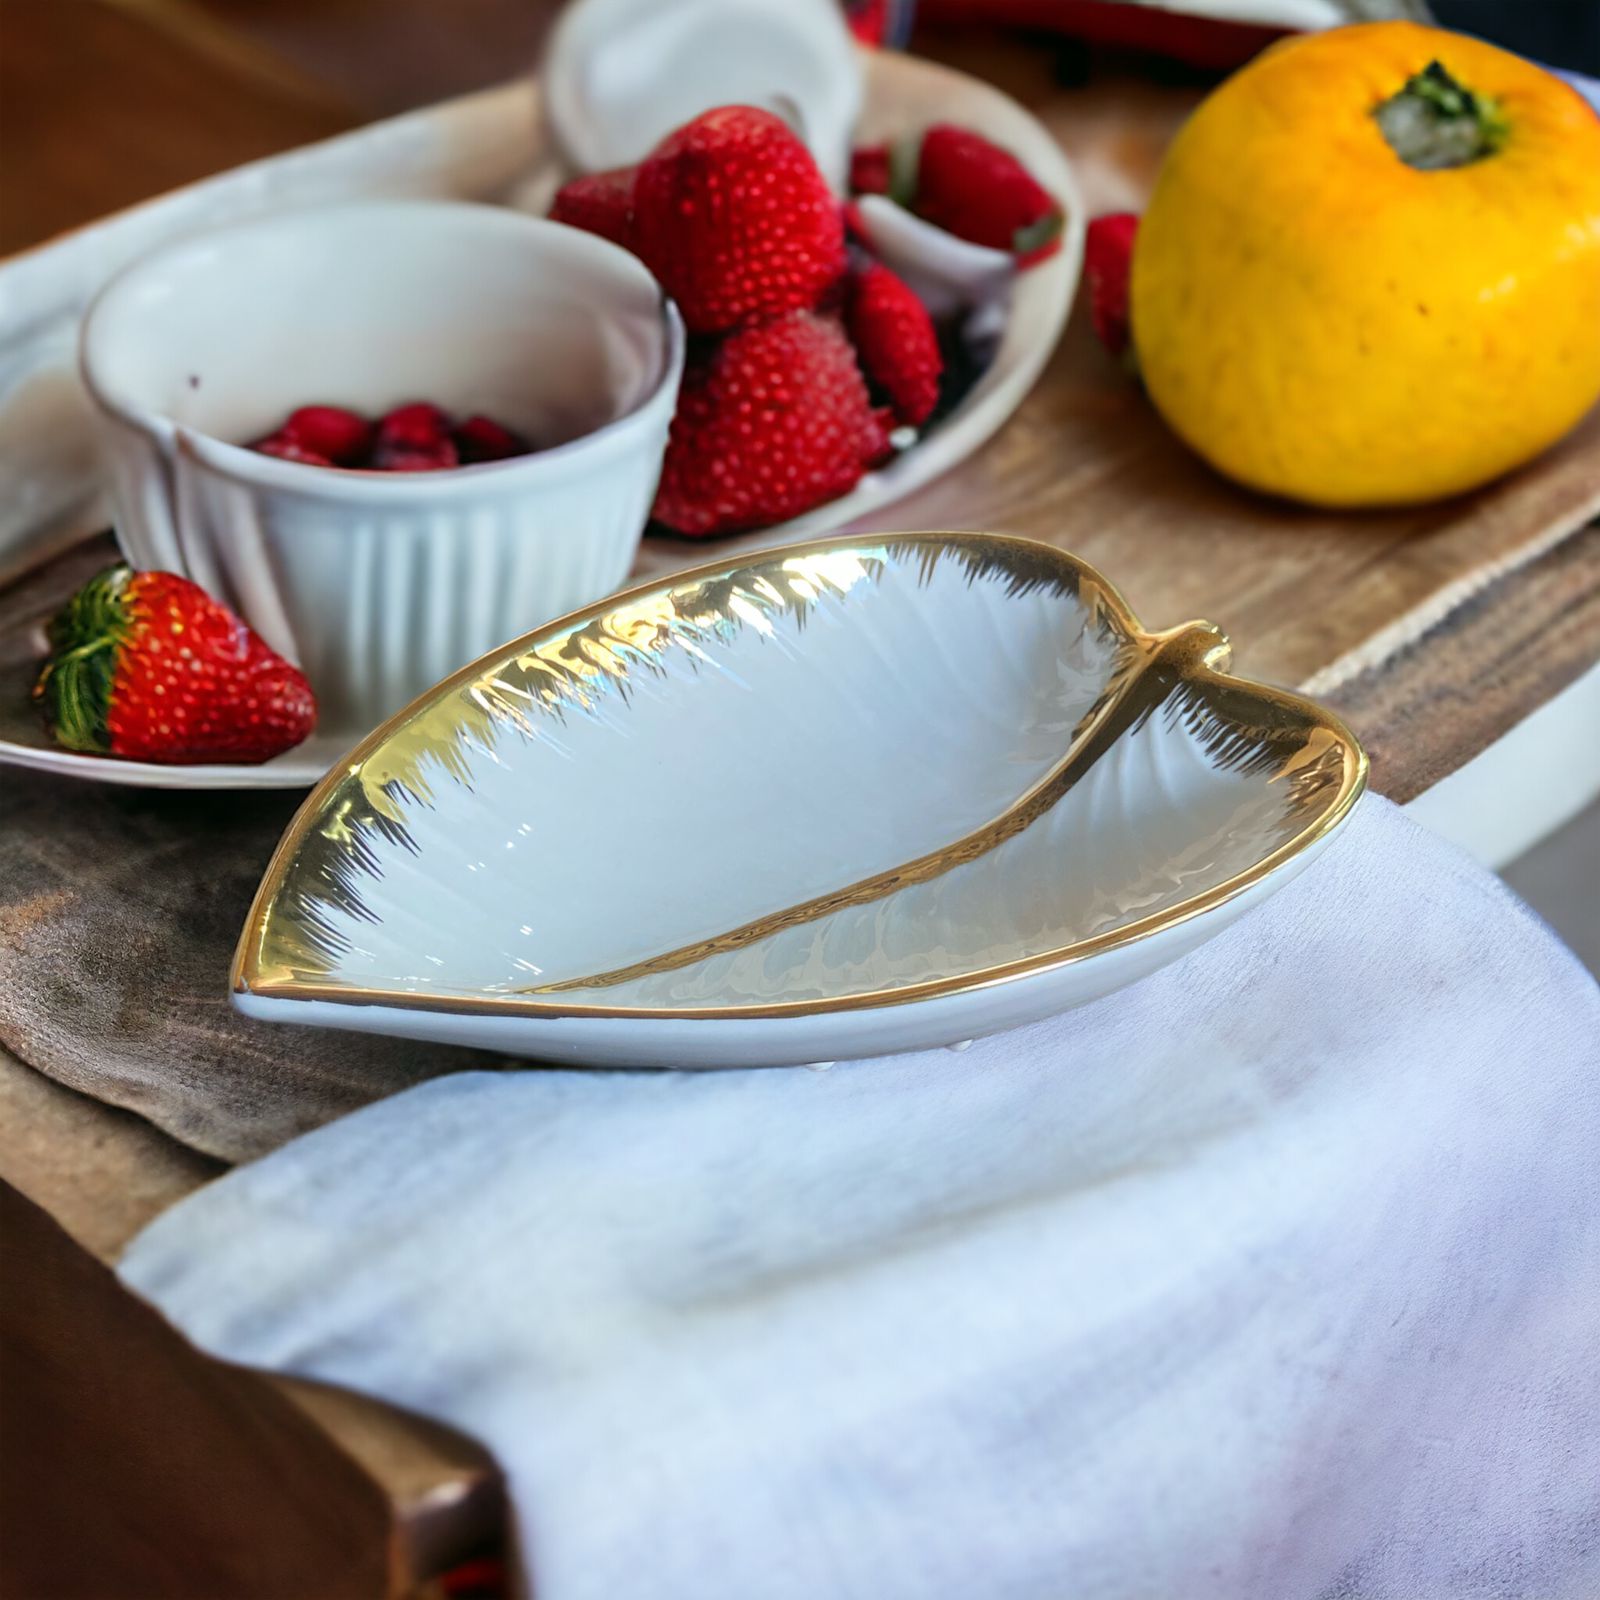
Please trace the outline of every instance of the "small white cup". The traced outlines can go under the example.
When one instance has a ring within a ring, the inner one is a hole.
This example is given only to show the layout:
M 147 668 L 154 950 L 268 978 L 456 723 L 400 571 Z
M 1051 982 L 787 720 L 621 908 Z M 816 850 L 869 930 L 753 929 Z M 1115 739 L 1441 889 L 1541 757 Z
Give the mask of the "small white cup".
M 627 577 L 654 496 L 685 355 L 681 319 L 646 269 L 627 252 L 591 234 L 497 208 L 460 203 L 395 201 L 348 204 L 272 216 L 196 236 L 148 255 L 111 281 L 84 317 L 80 361 L 106 446 L 119 543 L 135 567 L 180 572 L 238 611 L 271 646 L 304 668 L 317 694 L 324 728 L 356 731 L 375 724 L 457 667 L 543 621 L 601 597 Z M 496 418 L 539 446 L 530 456 L 437 472 L 387 474 L 312 467 L 247 449 L 301 404 L 341 404 L 373 417 L 411 399 Z

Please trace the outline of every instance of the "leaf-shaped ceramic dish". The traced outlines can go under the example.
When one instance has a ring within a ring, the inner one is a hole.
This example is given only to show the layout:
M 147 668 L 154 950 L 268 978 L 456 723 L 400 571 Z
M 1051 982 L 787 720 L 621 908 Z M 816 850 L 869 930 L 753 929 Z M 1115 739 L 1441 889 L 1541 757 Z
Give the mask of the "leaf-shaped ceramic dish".
M 1331 837 L 1365 783 L 1365 756 L 1339 721 L 1299 697 L 1225 676 L 1227 641 L 1208 623 L 1148 634 L 1098 573 L 1049 546 L 980 534 L 914 534 L 828 540 L 714 565 L 615 597 L 531 634 L 455 675 L 368 738 L 306 801 L 268 869 L 235 958 L 234 1003 L 254 1017 L 419 1036 L 576 1064 L 702 1066 L 812 1062 L 961 1041 L 1091 1000 L 1194 948 L 1298 872 Z

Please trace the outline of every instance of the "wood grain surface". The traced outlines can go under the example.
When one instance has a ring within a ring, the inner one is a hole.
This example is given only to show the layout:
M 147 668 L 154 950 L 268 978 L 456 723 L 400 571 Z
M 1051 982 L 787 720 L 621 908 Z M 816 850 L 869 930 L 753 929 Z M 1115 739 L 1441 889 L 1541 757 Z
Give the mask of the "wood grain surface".
M 1360 516 L 1317 513 L 1246 493 L 1213 475 L 1166 431 L 1138 388 L 1094 342 L 1079 314 L 1034 392 L 996 438 L 951 475 L 873 518 L 880 528 L 979 527 L 1057 542 L 1100 566 L 1155 627 L 1203 615 L 1232 635 L 1237 671 L 1327 694 L 1367 672 L 1403 676 L 1390 696 L 1361 695 L 1357 732 L 1379 752 L 1375 784 L 1398 798 L 1419 792 L 1422 776 L 1406 768 L 1407 747 L 1371 720 L 1381 706 L 1448 687 L 1432 670 L 1455 607 L 1546 552 L 1600 511 L 1600 412 L 1540 463 L 1479 494 L 1421 510 Z M 433 0 L 54 0 L 7 0 L 0 85 L 0 147 L 7 149 L 0 245 L 30 242 L 42 232 L 241 159 L 503 76 L 534 57 L 556 7 L 551 0 L 462 0 L 445 14 Z M 1139 206 L 1171 136 L 1205 86 L 1159 80 L 1125 57 L 1093 57 L 993 33 L 923 31 L 915 43 L 922 52 L 998 83 L 1039 115 L 1073 157 L 1090 212 Z M 1591 663 L 1600 647 L 1534 631 L 1529 644 L 1547 655 L 1546 669 L 1487 684 L 1489 715 L 1452 715 L 1440 724 L 1446 771 L 1478 754 L 1482 729 L 1514 723 Z M 708 547 L 685 546 L 684 565 L 705 558 Z
M 103 1600 L 160 1596 L 167 1600 L 282 1600 L 293 1594 L 320 1594 L 331 1600 L 361 1600 L 386 1593 L 389 1506 L 379 1486 L 283 1396 L 247 1373 L 202 1357 L 152 1309 L 126 1295 L 107 1268 L 77 1247 L 47 1212 L 0 1182 L 0 1231 L 5 1239 L 7 1292 L 0 1300 L 0 1377 L 5 1394 L 0 1456 L 0 1587 L 19 1600 Z
M 493 1461 L 480 1446 L 451 1430 L 362 1396 L 294 1378 L 226 1370 L 225 1397 L 257 1414 L 254 1425 L 283 1438 L 304 1500 L 327 1499 L 382 1552 L 354 1594 L 401 1593 L 498 1538 L 504 1513 L 503 1490 Z M 0 1046 L 0 1180 L 44 1210 L 81 1251 L 110 1266 L 135 1233 L 162 1211 L 227 1169 L 162 1134 L 143 1119 L 53 1083 Z M 221 1588 L 215 1554 L 203 1542 L 178 1566 L 179 1573 L 205 1580 L 201 1588 L 162 1587 L 171 1575 L 146 1568 L 120 1572 L 125 1588 L 111 1589 L 111 1571 L 69 1569 L 54 1586 L 36 1586 L 37 1573 L 56 1558 L 51 1549 L 0 1539 L 0 1592 L 23 1600 L 136 1600 L 143 1595 L 235 1600 L 257 1592 L 269 1600 L 333 1593 L 339 1575 L 325 1576 L 314 1564 L 334 1556 L 315 1527 L 292 1534 L 290 1552 L 262 1568 L 277 1588 Z M 149 1313 L 105 1275 L 81 1275 L 53 1234 L 3 1234 L 8 1301 L 16 1306 L 32 1273 L 45 1286 L 63 1274 L 94 1301 L 94 1320 L 84 1328 L 83 1360 L 109 1360 L 130 1384 L 145 1341 L 189 1397 L 179 1409 L 208 1406 L 211 1362 L 173 1333 L 148 1334 Z M 117 1409 L 75 1403 L 55 1423 L 80 1453 L 122 1448 L 109 1437 Z M 187 1534 L 183 1519 L 202 1503 L 212 1462 L 200 1457 L 167 1469 L 169 1487 L 185 1487 L 193 1503 L 160 1509 L 171 1530 L 153 1542 L 181 1546 Z M 256 1540 L 280 1543 L 293 1507 L 278 1507 L 269 1495 L 258 1517 L 244 1517 L 228 1531 L 239 1559 L 251 1557 Z M 0 1387 L 28 1383 L 39 1359 L 36 1330 L 23 1345 L 0 1349 Z M 19 1463 L 31 1422 L 6 1416 L 0 1428 L 0 1454 Z M 104 1525 L 80 1516 L 105 1561 L 123 1559 L 115 1524 Z M 0 1513 L 7 1526 L 21 1503 L 54 1498 L 25 1482 L 12 1484 Z M 171 1434 L 145 1416 L 152 1446 L 170 1447 Z M 54 1518 L 46 1515 L 40 1526 L 53 1543 Z
M 1600 526 L 1589 526 L 1555 547 L 1548 555 L 1471 597 L 1440 626 L 1376 670 L 1363 673 L 1322 697 L 1363 735 L 1379 790 L 1402 803 L 1416 797 L 1460 766 L 1464 749 L 1485 749 L 1521 721 L 1520 707 L 1544 704 L 1591 667 L 1600 653 Z

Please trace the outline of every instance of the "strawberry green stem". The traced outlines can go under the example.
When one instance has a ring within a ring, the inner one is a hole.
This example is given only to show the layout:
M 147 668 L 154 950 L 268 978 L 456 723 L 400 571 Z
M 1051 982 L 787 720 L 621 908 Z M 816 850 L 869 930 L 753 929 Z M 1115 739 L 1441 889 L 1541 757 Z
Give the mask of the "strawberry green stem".
M 1062 212 L 1053 209 L 1029 224 L 1016 230 L 1012 246 L 1014 253 L 1026 260 L 1046 250 L 1061 236 L 1065 224 Z
M 47 676 L 101 651 L 113 648 L 116 642 L 113 638 L 107 637 L 90 641 L 64 652 L 47 663 L 43 675 Z
M 53 652 L 34 689 L 34 699 L 41 705 L 58 742 L 71 749 L 99 753 L 110 751 L 110 739 L 107 725 L 120 643 L 125 639 L 128 625 L 122 594 L 132 575 L 125 566 L 104 570 L 74 596 L 52 622 L 48 633 Z
M 917 192 L 922 140 L 922 133 L 914 133 L 889 142 L 889 169 L 888 196 L 903 208 L 911 209 Z
M 1466 165 L 1495 154 L 1505 143 L 1510 127 L 1496 102 L 1463 86 L 1437 59 L 1412 77 L 1398 93 L 1376 106 L 1373 113 L 1389 146 L 1403 162 L 1419 171 L 1442 170 Z

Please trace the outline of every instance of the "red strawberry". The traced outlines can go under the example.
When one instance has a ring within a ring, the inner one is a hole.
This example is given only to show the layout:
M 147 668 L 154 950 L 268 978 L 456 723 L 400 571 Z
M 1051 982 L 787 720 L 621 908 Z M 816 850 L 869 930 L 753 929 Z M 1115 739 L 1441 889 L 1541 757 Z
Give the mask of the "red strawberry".
M 846 6 L 848 26 L 856 39 L 865 45 L 880 46 L 884 43 L 889 21 L 889 0 L 847 0 Z
M 451 418 L 438 406 L 425 402 L 411 402 L 392 409 L 379 420 L 377 432 L 377 447 L 427 448 L 448 437 L 451 426 Z
M 849 175 L 849 187 L 852 194 L 888 194 L 890 190 L 890 147 L 886 144 L 859 147 L 852 151 Z
M 519 436 L 487 416 L 474 415 L 457 425 L 452 433 L 461 461 L 471 463 L 508 459 L 528 453 L 528 446 Z
M 873 409 L 852 348 L 837 324 L 807 311 L 796 311 L 728 336 L 684 377 L 653 514 L 679 533 L 699 537 L 762 526 L 794 516 L 847 491 L 889 448 L 884 418 Z
M 438 1577 L 437 1584 L 444 1600 L 505 1600 L 511 1592 L 511 1583 L 503 1560 L 495 1556 L 468 1559 Z
M 852 194 L 889 194 L 891 186 L 891 147 L 886 144 L 859 147 L 852 151 L 849 174 L 849 189 Z
M 630 247 L 633 181 L 638 168 L 627 167 L 581 176 L 571 180 L 558 191 L 549 214 L 551 219 L 593 233 L 625 247 Z
M 850 152 L 850 192 L 854 195 L 886 195 L 890 190 L 890 148 L 884 144 L 863 144 Z
M 918 426 L 925 422 L 937 404 L 943 363 L 936 333 L 926 308 L 912 290 L 887 267 L 875 263 L 853 278 L 848 308 L 848 331 L 870 382 L 885 393 L 899 421 Z
M 292 443 L 313 454 L 339 465 L 356 465 L 370 448 L 373 432 L 372 425 L 363 417 L 349 409 L 323 405 L 312 405 L 299 408 L 290 414 L 275 437 Z
M 396 471 L 445 470 L 459 465 L 458 449 L 450 436 L 451 418 L 438 407 L 427 402 L 412 402 L 393 409 L 380 420 L 370 464 L 375 470 Z
M 680 308 L 691 332 L 721 332 L 792 309 L 813 307 L 842 274 L 845 264 L 842 226 L 837 206 L 809 151 L 778 117 L 749 106 L 728 106 L 703 113 L 663 140 L 640 167 L 634 185 L 633 246 Z
M 902 170 L 896 171 L 895 196 L 926 220 L 971 242 L 1014 253 L 1029 265 L 1056 250 L 1064 220 L 1060 207 L 1013 155 L 973 132 L 947 123 L 929 127 L 915 150 L 900 152 Z
M 254 451 L 281 459 L 321 467 L 330 467 L 335 464 L 330 458 L 309 449 L 280 433 L 259 441 L 251 447 Z
M 1097 336 L 1112 354 L 1121 355 L 1128 349 L 1130 339 L 1129 302 L 1129 278 L 1133 248 L 1139 220 L 1137 214 L 1123 213 L 1098 217 L 1088 224 L 1085 245 L 1085 269 L 1090 291 L 1091 318 Z
M 214 762 L 260 763 L 300 743 L 316 725 L 315 700 L 304 676 L 271 650 L 233 614 L 189 580 L 165 572 L 136 573 L 117 565 L 96 576 L 71 599 L 49 627 L 52 655 L 35 688 L 58 742 L 69 748 L 167 764 Z

